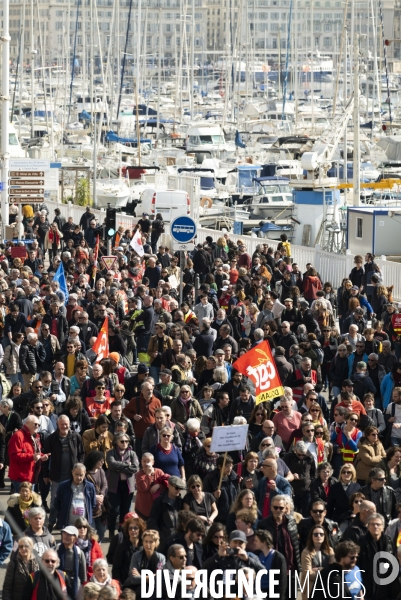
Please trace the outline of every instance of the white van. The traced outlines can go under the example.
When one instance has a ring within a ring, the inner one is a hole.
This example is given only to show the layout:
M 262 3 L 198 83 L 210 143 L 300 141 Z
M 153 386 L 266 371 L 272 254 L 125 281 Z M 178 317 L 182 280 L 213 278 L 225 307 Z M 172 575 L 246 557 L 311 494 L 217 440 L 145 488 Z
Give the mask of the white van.
M 145 189 L 142 194 L 139 205 L 136 210 L 137 215 L 146 212 L 153 220 L 159 212 L 164 221 L 168 223 L 174 220 L 176 217 L 190 214 L 190 198 L 186 191 L 178 190 L 165 190 Z

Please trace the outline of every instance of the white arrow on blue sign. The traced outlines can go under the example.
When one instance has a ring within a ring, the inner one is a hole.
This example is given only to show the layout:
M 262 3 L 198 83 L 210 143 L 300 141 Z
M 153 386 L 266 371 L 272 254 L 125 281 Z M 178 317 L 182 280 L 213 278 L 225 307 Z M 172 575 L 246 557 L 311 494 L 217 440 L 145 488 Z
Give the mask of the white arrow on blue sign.
M 189 242 L 195 238 L 197 229 L 195 221 L 191 217 L 185 216 L 180 216 L 173 220 L 170 227 L 171 236 L 176 242 L 184 244 Z

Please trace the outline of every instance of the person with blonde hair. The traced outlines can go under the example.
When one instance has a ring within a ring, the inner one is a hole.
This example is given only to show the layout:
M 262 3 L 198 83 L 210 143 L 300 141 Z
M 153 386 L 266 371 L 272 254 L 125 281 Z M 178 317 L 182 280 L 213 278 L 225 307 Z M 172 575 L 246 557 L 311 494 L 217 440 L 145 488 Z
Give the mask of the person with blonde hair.
M 144 532 L 142 538 L 143 548 L 137 552 L 136 551 L 132 557 L 130 567 L 130 573 L 131 573 L 123 585 L 124 588 L 127 587 L 137 592 L 140 590 L 141 578 L 141 571 L 144 567 L 150 570 L 154 573 L 159 569 L 163 569 L 166 562 L 166 559 L 164 555 L 156 551 L 160 543 L 160 538 L 158 530 L 149 529 Z M 151 598 L 156 598 L 156 594 L 154 593 Z
M 31 586 L 30 573 L 38 570 L 39 566 L 36 558 L 34 554 L 34 544 L 32 538 L 24 536 L 18 540 L 16 555 L 8 563 L 3 586 L 2 595 L 3 600 L 31 600 L 32 589 Z

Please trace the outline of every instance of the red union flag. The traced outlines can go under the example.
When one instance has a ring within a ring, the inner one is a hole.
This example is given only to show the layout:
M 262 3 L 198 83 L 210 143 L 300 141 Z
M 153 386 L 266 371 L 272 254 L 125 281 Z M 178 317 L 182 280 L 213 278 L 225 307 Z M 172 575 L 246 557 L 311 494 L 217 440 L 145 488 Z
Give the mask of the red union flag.
M 242 356 L 232 365 L 235 370 L 240 372 L 253 381 L 256 389 L 256 404 L 266 401 L 273 400 L 283 395 L 284 391 L 270 348 L 269 343 L 265 340 L 247 352 Z
M 100 362 L 103 359 L 109 357 L 108 329 L 108 317 L 106 317 L 104 321 L 95 343 L 91 349 L 97 354 L 96 363 Z

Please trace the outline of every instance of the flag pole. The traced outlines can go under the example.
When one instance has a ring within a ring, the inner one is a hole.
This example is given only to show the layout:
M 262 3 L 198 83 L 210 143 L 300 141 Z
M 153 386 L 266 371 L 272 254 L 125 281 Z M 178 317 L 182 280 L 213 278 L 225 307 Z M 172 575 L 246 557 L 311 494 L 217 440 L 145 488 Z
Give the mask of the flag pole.
M 224 471 L 226 463 L 226 461 L 228 453 L 226 451 L 224 454 L 224 458 L 222 467 L 221 471 L 219 484 L 217 489 L 220 491 L 222 483 L 222 482 L 224 475 Z

